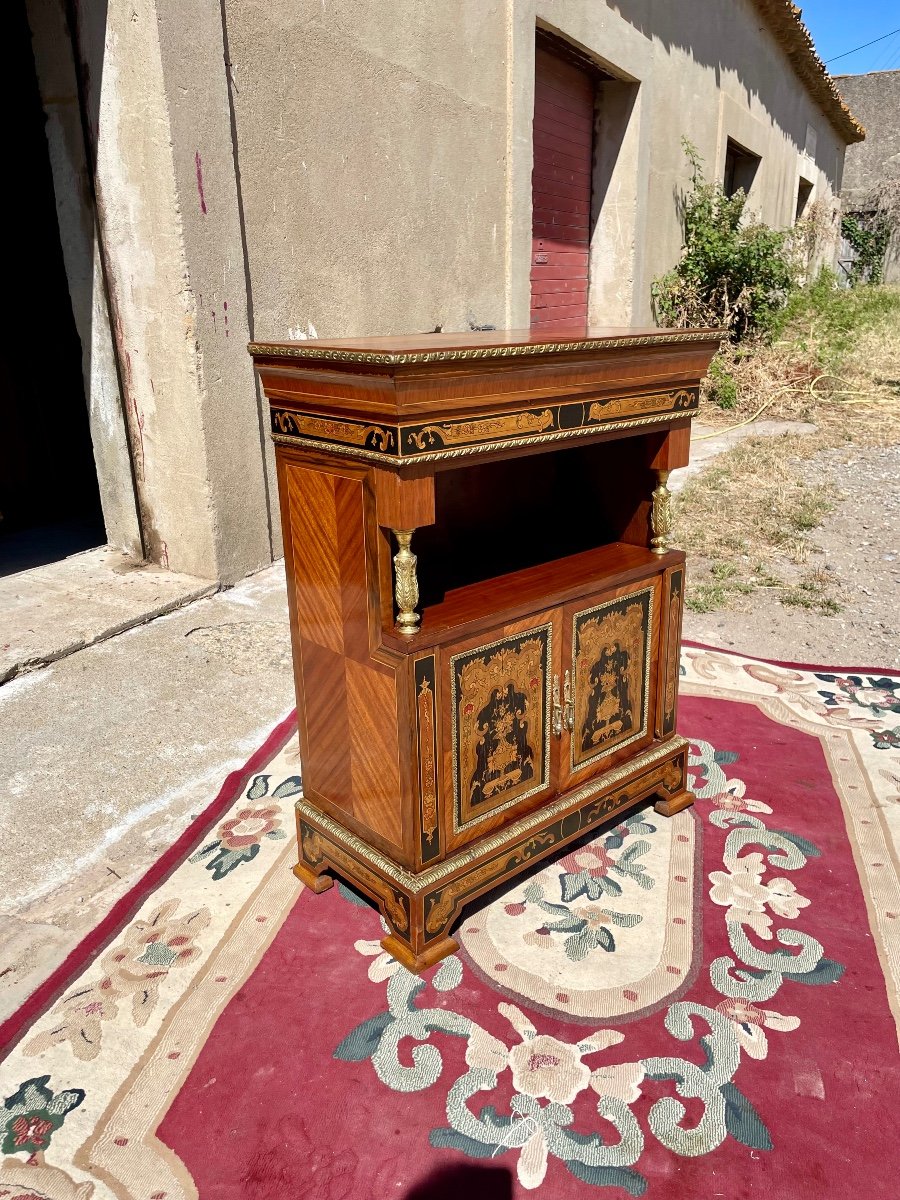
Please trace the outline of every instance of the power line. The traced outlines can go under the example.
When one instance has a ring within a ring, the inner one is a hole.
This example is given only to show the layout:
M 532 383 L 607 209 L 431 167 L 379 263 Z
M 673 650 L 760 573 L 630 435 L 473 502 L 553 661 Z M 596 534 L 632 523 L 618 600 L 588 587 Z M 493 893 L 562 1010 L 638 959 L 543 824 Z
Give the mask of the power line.
M 890 39 L 886 47 L 882 47 L 882 51 L 877 59 L 873 59 L 873 65 L 872 70 L 877 71 L 883 71 L 889 68 L 892 60 L 900 47 L 900 35 L 895 35 L 895 39 Z
M 848 56 L 878 43 L 900 32 L 900 27 L 870 42 L 843 53 L 826 61 L 826 65 Z

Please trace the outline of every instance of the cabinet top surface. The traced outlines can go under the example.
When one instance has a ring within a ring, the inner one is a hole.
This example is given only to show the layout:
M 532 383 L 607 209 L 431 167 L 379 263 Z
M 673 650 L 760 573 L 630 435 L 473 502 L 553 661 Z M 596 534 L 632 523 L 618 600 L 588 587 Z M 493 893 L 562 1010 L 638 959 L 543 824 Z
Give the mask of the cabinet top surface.
M 518 355 L 537 356 L 689 343 L 716 342 L 721 341 L 722 331 L 713 328 L 679 329 L 644 327 L 600 327 L 579 325 L 563 328 L 550 333 L 528 329 L 487 331 L 463 333 L 422 333 L 399 336 L 329 339 L 312 339 L 290 342 L 252 342 L 248 348 L 254 358 L 322 359 L 334 362 L 364 362 L 391 365 L 506 357 Z

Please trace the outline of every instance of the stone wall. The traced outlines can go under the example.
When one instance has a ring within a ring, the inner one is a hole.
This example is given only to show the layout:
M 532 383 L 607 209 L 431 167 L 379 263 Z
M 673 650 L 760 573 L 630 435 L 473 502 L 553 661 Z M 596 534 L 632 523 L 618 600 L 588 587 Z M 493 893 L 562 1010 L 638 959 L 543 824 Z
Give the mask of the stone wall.
M 894 183 L 900 193 L 900 70 L 837 77 L 836 82 L 854 112 L 867 129 L 866 141 L 848 148 L 842 193 L 843 207 L 847 210 L 865 210 L 871 202 L 873 193 L 880 184 Z M 891 238 L 886 257 L 884 278 L 888 282 L 900 282 L 900 229 Z

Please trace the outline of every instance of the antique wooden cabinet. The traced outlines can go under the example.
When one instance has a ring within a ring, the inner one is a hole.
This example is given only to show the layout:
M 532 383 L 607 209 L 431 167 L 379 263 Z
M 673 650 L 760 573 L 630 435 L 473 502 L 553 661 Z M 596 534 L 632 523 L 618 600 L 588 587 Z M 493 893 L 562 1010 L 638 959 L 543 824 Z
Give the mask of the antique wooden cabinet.
M 670 548 L 669 470 L 686 463 L 699 383 L 720 340 L 715 330 L 594 330 L 550 336 L 521 332 L 250 345 L 269 405 L 276 449 L 305 790 L 297 805 L 300 880 L 318 892 L 343 875 L 376 902 L 391 930 L 382 945 L 412 971 L 423 970 L 457 948 L 448 931 L 466 903 L 632 806 L 655 796 L 657 811 L 670 816 L 693 801 L 686 784 L 686 744 L 675 732 L 684 555 Z

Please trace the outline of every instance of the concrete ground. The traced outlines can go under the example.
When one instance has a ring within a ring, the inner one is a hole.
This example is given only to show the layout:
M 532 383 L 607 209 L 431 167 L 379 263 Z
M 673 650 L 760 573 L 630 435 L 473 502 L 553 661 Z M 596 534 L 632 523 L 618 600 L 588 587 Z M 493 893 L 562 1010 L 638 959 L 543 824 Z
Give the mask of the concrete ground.
M 897 532 L 900 522 L 900 446 L 860 449 L 852 445 L 819 453 L 802 465 L 803 476 L 810 485 L 829 482 L 835 507 L 810 534 L 810 555 L 804 571 L 827 571 L 834 583 L 841 610 L 832 616 L 800 607 L 786 607 L 773 594 L 758 590 L 742 607 L 708 613 L 684 612 L 684 637 L 697 641 L 732 649 L 753 656 L 834 666 L 900 668 L 900 543 Z M 781 564 L 785 575 L 790 576 L 790 563 Z
M 227 773 L 244 763 L 275 723 L 294 705 L 283 565 L 279 563 L 224 591 L 90 645 L 0 686 L 0 951 L 0 1019 L 16 1008 L 214 797 Z M 152 578 L 142 586 L 166 588 L 166 582 Z
M 0 578 L 0 684 L 17 675 L 42 666 L 218 590 L 216 583 L 137 562 L 122 553 L 103 547 L 67 557 L 53 563 Z

